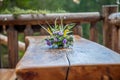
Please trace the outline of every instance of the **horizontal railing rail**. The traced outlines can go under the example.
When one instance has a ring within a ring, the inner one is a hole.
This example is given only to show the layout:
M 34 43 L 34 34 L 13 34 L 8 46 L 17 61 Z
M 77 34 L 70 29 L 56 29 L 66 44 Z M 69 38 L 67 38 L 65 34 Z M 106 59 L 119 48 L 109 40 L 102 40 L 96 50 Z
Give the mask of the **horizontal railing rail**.
M 0 15 L 0 24 L 3 25 L 7 25 L 11 24 L 16 25 L 23 25 L 30 24 L 35 25 L 39 23 L 40 24 L 46 24 L 46 21 L 50 23 L 52 23 L 57 19 L 64 19 L 65 24 L 66 23 L 72 23 L 70 22 L 77 23 L 78 23 L 82 21 L 83 22 L 95 22 L 101 19 L 100 13 L 98 12 L 87 12 L 85 13 L 58 13 L 54 14 L 56 13 L 52 14 L 54 13 L 50 14 L 23 14 L 16 16 L 15 16 L 11 14 L 6 14 Z

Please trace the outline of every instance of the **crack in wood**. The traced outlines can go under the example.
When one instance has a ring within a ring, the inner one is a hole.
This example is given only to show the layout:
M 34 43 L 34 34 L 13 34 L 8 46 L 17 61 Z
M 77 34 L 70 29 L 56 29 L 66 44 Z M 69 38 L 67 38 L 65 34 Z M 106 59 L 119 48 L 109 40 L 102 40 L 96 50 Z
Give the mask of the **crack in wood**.
M 70 65 L 71 65 L 70 62 L 68 55 L 68 53 L 66 53 L 66 57 L 68 61 L 69 64 L 66 75 L 66 79 L 64 80 L 68 80 L 69 75 Z

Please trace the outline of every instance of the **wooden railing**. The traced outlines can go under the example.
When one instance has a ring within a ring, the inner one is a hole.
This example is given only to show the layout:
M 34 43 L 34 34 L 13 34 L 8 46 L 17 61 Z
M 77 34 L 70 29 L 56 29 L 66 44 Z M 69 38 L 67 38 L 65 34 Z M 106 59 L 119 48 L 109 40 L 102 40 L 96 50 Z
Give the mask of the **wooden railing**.
M 115 14 L 111 14 L 109 17 L 109 23 L 111 24 L 112 32 L 112 50 L 113 50 L 120 53 L 120 13 L 113 13 Z
M 14 68 L 16 65 L 18 61 L 18 34 L 22 32 L 23 34 L 24 32 L 24 36 L 30 36 L 37 32 L 41 34 L 39 35 L 43 35 L 47 33 L 42 29 L 40 25 L 42 25 L 47 26 L 47 22 L 48 23 L 52 25 L 56 19 L 56 18 L 58 19 L 57 21 L 58 25 L 60 23 L 60 19 L 63 19 L 64 24 L 73 23 L 75 23 L 76 24 L 74 30 L 73 29 L 74 34 L 80 34 L 78 35 L 82 36 L 82 25 L 80 25 L 86 23 L 90 24 L 90 30 L 89 28 L 90 34 L 89 39 L 96 42 L 98 41 L 98 35 L 97 37 L 98 32 L 97 27 L 97 22 L 103 21 L 103 42 L 107 47 L 112 49 L 111 46 L 112 43 L 111 38 L 111 29 L 108 20 L 108 16 L 112 13 L 117 12 L 118 7 L 116 5 L 114 6 L 104 6 L 103 8 L 103 12 L 101 15 L 99 12 L 95 12 L 75 13 L 69 13 L 45 14 L 26 14 L 20 15 L 16 17 L 13 17 L 15 16 L 9 14 L 7 15 L 0 15 L 0 30 L 1 34 L 5 29 L 7 31 L 8 43 L 8 47 L 9 67 Z M 0 62 L 1 64 L 1 60 Z

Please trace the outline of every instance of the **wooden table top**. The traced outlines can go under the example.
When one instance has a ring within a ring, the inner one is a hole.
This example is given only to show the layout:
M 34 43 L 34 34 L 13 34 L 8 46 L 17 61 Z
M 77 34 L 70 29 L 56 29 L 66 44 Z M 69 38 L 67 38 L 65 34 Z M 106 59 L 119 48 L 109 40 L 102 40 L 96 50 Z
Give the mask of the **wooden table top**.
M 74 70 L 74 67 L 89 66 L 103 66 L 116 65 L 120 67 L 120 54 L 117 53 L 103 46 L 91 41 L 87 40 L 76 35 L 74 37 L 74 43 L 72 47 L 71 48 L 61 49 L 52 49 L 47 46 L 44 40 L 47 37 L 45 36 L 31 36 L 26 38 L 29 43 L 29 45 L 25 53 L 25 54 L 18 64 L 16 68 L 16 72 L 19 78 L 24 78 L 20 80 L 24 80 L 23 79 L 27 80 L 25 73 L 30 72 L 35 73 L 40 76 L 44 76 L 42 78 L 40 77 L 41 78 L 36 77 L 38 78 L 33 77 L 29 79 L 34 80 L 54 80 L 64 80 L 67 78 L 70 80 L 73 80 L 75 76 L 68 78 L 69 77 L 65 77 L 68 76 L 68 72 L 70 67 L 73 67 Z M 51 76 L 53 74 L 57 75 L 55 76 L 51 78 Z M 36 75 L 34 74 L 33 74 L 31 75 Z M 83 79 L 88 79 L 86 78 L 85 78 Z M 50 74 L 51 74 L 51 75 L 47 75 Z M 47 74 L 46 72 L 47 70 Z M 77 79 L 79 79 L 78 77 Z M 96 77 L 95 79 L 97 79 Z M 120 72 L 120 69 L 119 70 Z M 56 73 L 57 71 L 57 74 Z

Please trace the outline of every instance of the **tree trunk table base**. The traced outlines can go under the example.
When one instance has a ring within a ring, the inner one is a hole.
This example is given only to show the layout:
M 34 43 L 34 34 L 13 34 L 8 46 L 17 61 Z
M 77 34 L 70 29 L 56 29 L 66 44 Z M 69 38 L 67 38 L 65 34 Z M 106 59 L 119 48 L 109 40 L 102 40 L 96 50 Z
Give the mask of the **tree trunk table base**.
M 26 38 L 26 39 L 29 44 L 29 45 L 24 56 L 23 57 L 17 65 L 16 69 L 16 73 L 18 80 L 120 80 L 120 54 L 117 53 L 103 46 L 75 35 L 74 38 L 74 42 L 73 47 L 69 48 L 61 49 L 53 49 L 49 48 L 44 41 L 44 38 L 45 40 L 46 36 L 31 36 Z

